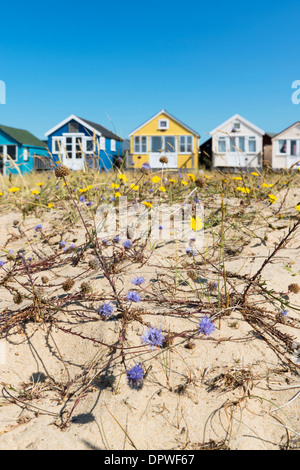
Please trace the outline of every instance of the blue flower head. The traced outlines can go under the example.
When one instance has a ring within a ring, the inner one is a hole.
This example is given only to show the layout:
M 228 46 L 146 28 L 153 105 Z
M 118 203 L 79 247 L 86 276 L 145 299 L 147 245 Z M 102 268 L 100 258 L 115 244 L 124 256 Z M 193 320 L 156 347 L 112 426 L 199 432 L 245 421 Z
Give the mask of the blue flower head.
M 101 307 L 99 309 L 99 314 L 107 318 L 111 316 L 114 310 L 114 306 L 109 302 L 107 303 L 103 303 Z
M 165 334 L 160 330 L 163 328 L 159 327 L 159 328 L 150 326 L 145 332 L 143 336 L 142 337 L 142 341 L 147 344 L 149 344 L 152 348 L 157 347 L 161 347 L 163 344 L 165 338 Z
M 127 371 L 127 377 L 130 387 L 135 388 L 141 388 L 143 384 L 143 380 L 145 375 L 143 368 L 141 364 L 137 364 Z
M 136 276 L 131 282 L 134 286 L 135 285 L 139 286 L 145 282 L 145 278 L 144 277 L 140 277 Z
M 3 260 L 0 260 L 0 267 L 2 267 L 5 263 Z
M 210 336 L 215 330 L 216 329 L 214 325 L 212 320 L 206 317 L 203 317 L 200 321 L 198 328 L 199 328 L 199 333 L 203 334 L 206 336 Z
M 35 226 L 34 229 L 37 233 L 37 231 L 42 231 L 43 229 L 43 228 L 42 224 L 39 224 Z
M 126 297 L 126 299 L 129 301 L 138 303 L 141 301 L 141 297 L 140 294 L 133 291 L 129 291 Z
M 283 316 L 287 316 L 287 315 L 289 311 L 288 309 L 284 309 L 286 310 L 282 310 L 281 313 Z
M 84 203 L 85 202 L 85 198 L 82 194 L 79 198 L 79 201 Z
M 129 249 L 132 245 L 131 241 L 129 240 L 127 240 L 123 242 L 123 247 L 124 245 L 125 249 Z

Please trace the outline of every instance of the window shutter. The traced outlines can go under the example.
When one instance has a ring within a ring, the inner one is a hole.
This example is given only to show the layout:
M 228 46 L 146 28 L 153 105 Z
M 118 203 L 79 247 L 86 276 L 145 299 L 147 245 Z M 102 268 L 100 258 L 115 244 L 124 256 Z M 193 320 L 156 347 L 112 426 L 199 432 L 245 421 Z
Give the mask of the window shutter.
M 100 150 L 105 150 L 105 137 L 100 137 Z

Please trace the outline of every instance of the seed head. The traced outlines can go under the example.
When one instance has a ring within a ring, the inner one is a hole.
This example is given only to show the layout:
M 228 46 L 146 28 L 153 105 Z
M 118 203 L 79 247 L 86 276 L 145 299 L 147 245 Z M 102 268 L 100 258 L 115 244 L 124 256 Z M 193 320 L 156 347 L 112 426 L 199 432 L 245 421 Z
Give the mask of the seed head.
M 22 303 L 24 299 L 24 297 L 20 292 L 16 292 L 13 298 L 13 302 L 18 305 Z
M 68 291 L 74 286 L 75 282 L 70 278 L 67 279 L 67 280 L 62 283 L 62 287 L 64 291 Z
M 300 292 L 300 286 L 298 284 L 292 283 L 294 284 L 290 284 L 288 287 L 289 292 L 294 293 L 296 294 Z
M 164 164 L 168 164 L 168 160 L 169 161 L 167 157 L 166 156 L 162 156 L 162 158 L 161 156 L 159 160 L 160 162 L 160 163 Z
M 41 279 L 43 284 L 47 284 L 49 282 L 49 278 L 46 276 L 42 276 L 42 278 Z
M 89 283 L 87 282 L 83 282 L 80 287 L 81 287 L 81 291 L 83 294 L 87 294 L 91 291 L 91 287 Z
M 56 165 L 55 171 L 55 175 L 58 179 L 59 178 L 65 177 L 70 175 L 70 169 L 65 166 L 61 164 L 57 166 Z

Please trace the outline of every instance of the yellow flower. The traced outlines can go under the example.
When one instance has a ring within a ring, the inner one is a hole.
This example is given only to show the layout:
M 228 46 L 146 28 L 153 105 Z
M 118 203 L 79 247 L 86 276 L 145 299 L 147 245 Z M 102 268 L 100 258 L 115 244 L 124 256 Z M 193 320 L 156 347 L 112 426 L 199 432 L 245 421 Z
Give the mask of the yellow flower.
M 208 175 L 204 175 L 205 178 L 210 179 L 212 177 Z
M 166 188 L 164 186 L 160 186 L 159 189 L 160 191 L 165 192 L 166 192 Z
M 32 194 L 35 195 L 37 195 L 41 192 L 37 190 L 36 190 L 32 190 Z
M 155 183 L 159 183 L 161 180 L 162 179 L 158 176 L 154 176 L 152 179 L 152 182 Z
M 250 173 L 254 176 L 259 176 L 259 173 L 255 172 Z
M 300 211 L 300 204 L 299 204 L 294 208 L 299 211 Z
M 196 179 L 194 174 L 188 174 L 188 178 L 193 181 L 195 181 L 195 179 Z
M 1 196 L 3 196 L 5 194 L 1 192 L 0 195 Z
M 118 174 L 118 178 L 123 181 L 126 182 L 128 181 L 128 179 L 125 174 Z
M 264 183 L 263 182 L 262 187 L 266 188 L 270 187 L 271 189 L 273 186 L 273 184 L 270 184 Z
M 187 185 L 188 183 L 185 181 L 181 181 L 182 186 L 183 185 Z
M 16 193 L 14 192 L 20 191 L 20 188 L 16 187 L 13 187 L 9 189 L 9 192 Z
M 86 188 L 81 189 L 83 188 L 81 188 L 79 189 L 78 190 L 79 193 L 83 193 L 87 192 L 88 189 Z
M 88 190 L 95 188 L 92 186 L 94 185 L 89 185 L 85 188 Z
M 190 219 L 189 223 L 190 227 L 193 231 L 200 231 L 203 227 L 203 223 L 202 219 L 197 216 L 198 217 L 194 217 L 194 216 Z
M 246 194 L 246 193 L 250 193 L 250 189 L 249 188 L 241 187 L 240 187 L 235 188 L 239 191 L 240 191 Z
M 48 203 L 48 206 L 46 207 L 50 208 L 54 207 L 54 204 L 52 203 Z
M 267 195 L 269 196 L 271 204 L 272 203 L 274 203 L 278 200 L 276 196 L 272 194 Z
M 174 183 L 175 185 L 176 181 L 177 180 L 172 179 L 169 180 L 170 183 Z
M 152 206 L 152 204 L 150 203 L 151 202 L 145 201 L 141 203 L 147 207 L 147 208 L 151 208 Z
M 44 185 L 44 183 L 37 183 L 37 186 L 41 186 L 40 187 Z
M 139 188 L 140 187 L 134 184 L 131 184 L 130 187 L 132 190 L 137 191 Z
M 111 186 L 112 189 L 118 189 L 120 186 L 118 184 L 112 183 Z
M 237 177 L 232 177 L 232 180 L 242 180 L 244 179 L 240 176 L 235 176 Z
M 120 197 L 123 195 L 119 192 L 116 192 L 114 196 L 115 198 Z

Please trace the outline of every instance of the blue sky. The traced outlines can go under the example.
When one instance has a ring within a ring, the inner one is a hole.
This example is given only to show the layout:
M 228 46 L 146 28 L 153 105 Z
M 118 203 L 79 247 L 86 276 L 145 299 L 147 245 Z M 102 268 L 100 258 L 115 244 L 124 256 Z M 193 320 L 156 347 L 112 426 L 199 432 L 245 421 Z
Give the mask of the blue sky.
M 208 132 L 237 112 L 266 131 L 277 132 L 300 119 L 300 105 L 291 104 L 292 82 L 300 79 L 300 0 L 226 2 L 217 0 L 213 2 L 186 1 L 180 4 L 169 0 L 148 2 L 107 2 L 91 1 L 84 3 L 55 0 L 49 3 L 35 2 L 6 3 L 1 5 L 0 78 L 6 82 L 6 105 L 0 105 L 0 123 L 26 129 L 43 139 L 44 133 L 72 113 L 101 124 L 126 138 L 129 132 L 163 108 L 199 132 L 204 142 Z

